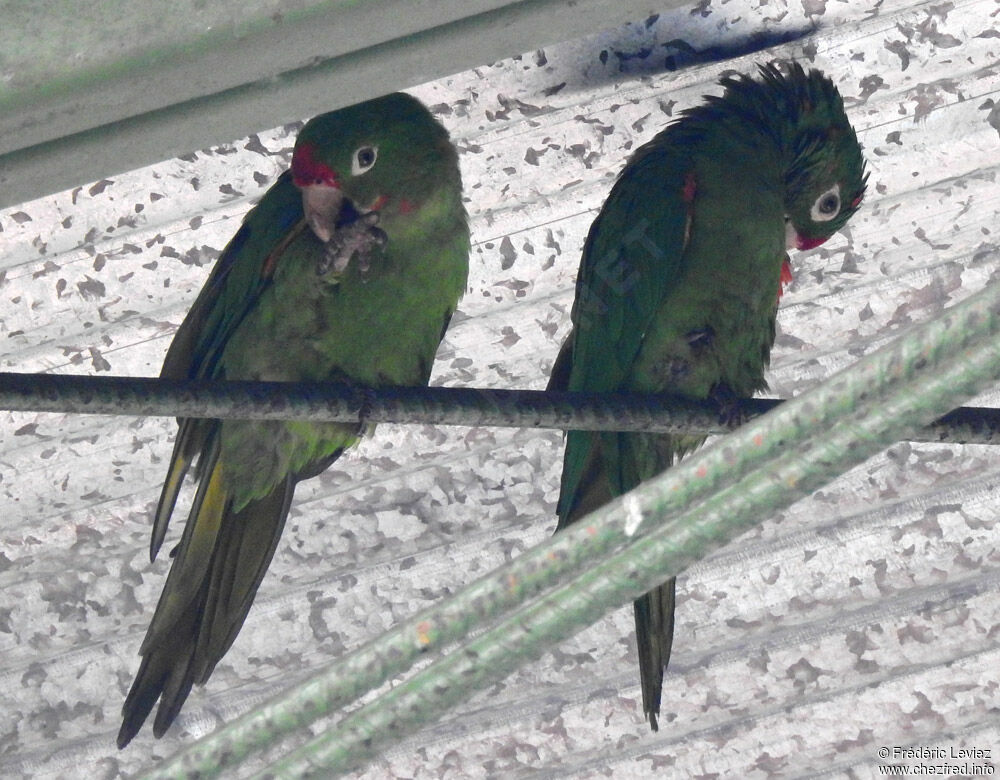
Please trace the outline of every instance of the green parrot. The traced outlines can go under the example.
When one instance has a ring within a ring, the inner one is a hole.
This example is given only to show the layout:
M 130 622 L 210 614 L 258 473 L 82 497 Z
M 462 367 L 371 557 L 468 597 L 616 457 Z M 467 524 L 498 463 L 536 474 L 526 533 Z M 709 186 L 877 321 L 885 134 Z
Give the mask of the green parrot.
M 303 127 L 296 141 L 291 166 L 264 195 L 227 246 L 169 348 L 160 376 L 172 379 L 228 379 L 280 381 L 345 381 L 367 386 L 426 385 L 437 348 L 467 283 L 470 238 L 456 153 L 445 130 L 416 98 L 397 93 L 315 117 Z M 153 729 L 159 738 L 175 719 L 194 683 L 205 683 L 238 634 L 278 543 L 297 482 L 320 474 L 367 430 L 366 424 L 181 419 L 167 475 L 153 522 L 151 560 L 159 550 L 184 477 L 195 459 L 199 486 L 161 596 L 140 651 L 141 666 L 124 703 L 118 747 L 128 745 L 160 698 Z
M 722 78 L 725 93 L 689 110 L 631 155 L 585 239 L 569 334 L 553 367 L 548 389 L 594 392 L 665 392 L 716 401 L 724 418 L 736 423 L 736 400 L 766 388 L 764 373 L 775 336 L 775 320 L 782 284 L 792 279 L 786 248 L 815 248 L 843 226 L 859 207 L 865 188 L 864 159 L 836 87 L 822 73 L 793 64 L 785 74 L 775 66 L 760 67 L 760 80 L 744 76 Z M 703 436 L 571 431 L 567 435 L 558 507 L 558 531 L 659 473 L 705 441 Z M 672 646 L 675 584 L 672 578 L 634 603 L 644 713 L 656 731 L 663 677 Z

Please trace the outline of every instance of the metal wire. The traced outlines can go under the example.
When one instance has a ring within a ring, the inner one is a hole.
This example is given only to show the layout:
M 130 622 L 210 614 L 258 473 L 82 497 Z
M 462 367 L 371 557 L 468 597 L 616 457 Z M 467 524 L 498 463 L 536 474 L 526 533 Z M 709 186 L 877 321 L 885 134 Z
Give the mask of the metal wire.
M 225 766 L 340 707 L 405 669 L 427 651 L 465 636 L 473 625 L 482 625 L 558 583 L 578 578 L 471 644 L 442 660 L 347 720 L 322 743 L 274 768 L 279 775 L 302 770 L 313 763 L 342 770 L 377 748 L 388 735 L 399 736 L 440 714 L 441 708 L 470 694 L 466 682 L 480 684 L 535 656 L 547 646 L 636 595 L 738 532 L 750 521 L 791 502 L 911 430 L 914 422 L 935 417 L 953 398 L 968 397 L 999 372 L 1000 356 L 995 349 L 1000 289 L 984 293 L 867 358 L 768 417 L 744 427 L 632 493 L 459 592 L 455 596 L 331 665 L 324 673 L 220 730 L 157 769 L 150 777 L 183 777 L 195 771 L 211 777 Z M 687 508 L 644 543 L 617 555 L 613 564 L 600 564 L 634 535 L 638 537 L 663 514 Z M 712 490 L 725 491 L 706 501 Z
M 712 404 L 669 395 L 621 394 L 617 395 L 467 388 L 421 387 L 370 388 L 336 383 L 216 382 L 185 382 L 150 378 L 8 373 L 0 373 L 0 408 L 12 411 L 151 416 L 195 417 L 350 422 L 361 418 L 372 423 L 423 423 L 450 425 L 720 434 L 731 430 L 720 421 L 719 410 Z M 1000 409 L 963 407 L 910 436 L 914 441 L 993 444 L 1000 443 Z M 739 414 L 748 421 L 780 405 L 780 399 L 744 399 L 738 402 Z

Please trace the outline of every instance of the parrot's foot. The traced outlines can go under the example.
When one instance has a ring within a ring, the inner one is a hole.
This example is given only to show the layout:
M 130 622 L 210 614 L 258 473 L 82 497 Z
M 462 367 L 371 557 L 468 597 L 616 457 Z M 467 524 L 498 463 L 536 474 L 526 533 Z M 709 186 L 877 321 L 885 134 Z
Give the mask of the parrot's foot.
M 369 387 L 364 387 L 362 392 L 363 398 L 359 413 L 359 422 L 358 435 L 365 435 L 374 429 L 374 425 L 368 423 L 374 405 L 375 397 L 375 393 L 373 389 Z
M 385 232 L 376 226 L 379 220 L 379 214 L 373 211 L 360 216 L 355 220 L 338 228 L 325 245 L 324 256 L 317 265 L 316 274 L 322 276 L 330 275 L 336 278 L 342 275 L 356 257 L 361 275 L 368 272 L 373 254 L 387 244 L 388 238 Z
M 377 399 L 376 390 L 371 387 L 359 383 L 345 374 L 338 372 L 336 376 L 330 379 L 343 383 L 352 389 L 357 400 L 357 414 L 358 420 L 356 432 L 359 437 L 369 434 L 374 428 L 374 424 L 368 422 Z
M 719 412 L 719 423 L 731 429 L 737 428 L 746 422 L 747 416 L 740 404 L 740 399 L 729 386 L 723 383 L 717 383 L 711 388 L 708 399 L 717 405 Z

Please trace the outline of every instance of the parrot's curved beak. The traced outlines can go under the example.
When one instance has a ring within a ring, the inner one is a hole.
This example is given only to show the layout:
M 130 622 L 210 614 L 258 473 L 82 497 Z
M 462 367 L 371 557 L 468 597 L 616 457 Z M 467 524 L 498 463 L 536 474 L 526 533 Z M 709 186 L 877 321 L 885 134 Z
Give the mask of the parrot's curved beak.
M 339 187 L 327 184 L 311 184 L 301 188 L 303 208 L 306 221 L 317 238 L 324 243 L 328 243 L 335 230 L 344 199 L 344 195 Z

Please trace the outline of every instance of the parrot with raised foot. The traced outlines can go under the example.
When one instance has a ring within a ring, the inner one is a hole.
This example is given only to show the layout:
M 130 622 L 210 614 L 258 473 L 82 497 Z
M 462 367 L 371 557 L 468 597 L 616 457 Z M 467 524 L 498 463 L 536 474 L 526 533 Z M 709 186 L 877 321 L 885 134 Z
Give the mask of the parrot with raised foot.
M 444 127 L 412 96 L 396 93 L 315 117 L 302 128 L 295 143 L 291 164 L 248 215 L 222 255 L 170 345 L 160 377 L 179 380 L 343 381 L 371 387 L 427 384 L 436 350 L 467 283 L 470 239 L 457 155 Z M 141 664 L 123 706 L 123 722 L 117 739 L 120 749 L 129 743 L 159 700 L 152 732 L 159 738 L 174 721 L 194 684 L 204 684 L 236 638 L 275 551 L 297 482 L 321 473 L 371 427 L 363 423 L 322 423 L 203 419 L 181 419 L 167 475 L 153 522 L 150 556 L 154 559 L 162 543 L 182 483 L 193 462 L 199 485 L 158 604 L 140 650 Z

